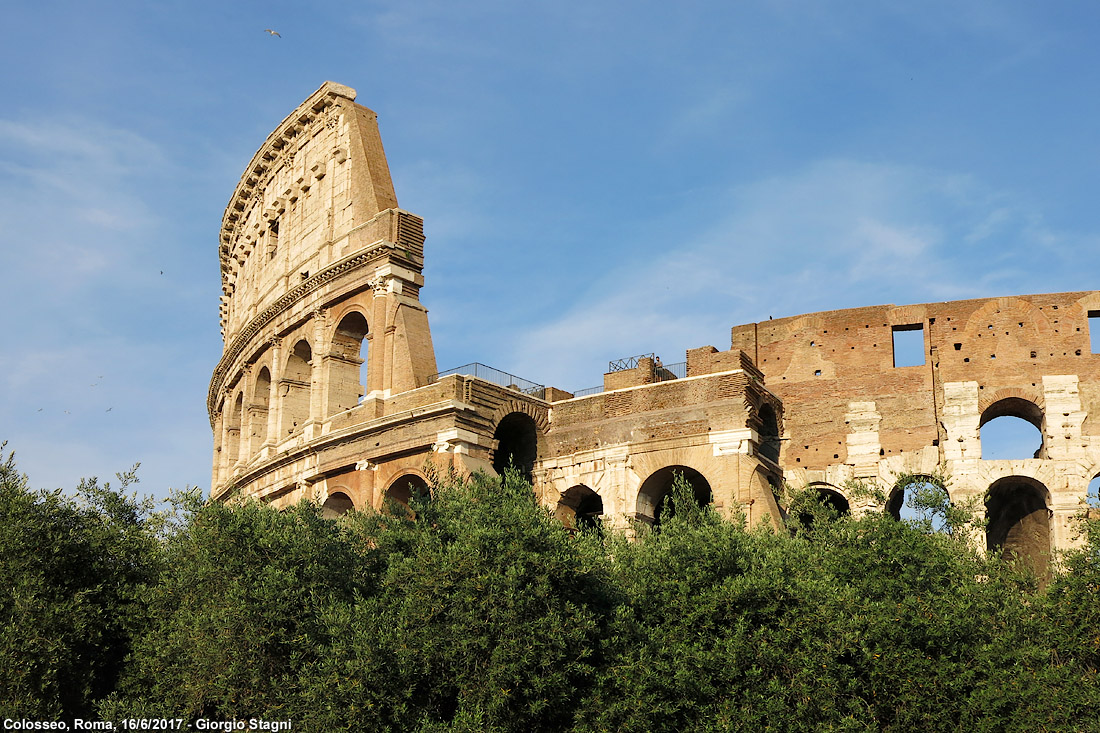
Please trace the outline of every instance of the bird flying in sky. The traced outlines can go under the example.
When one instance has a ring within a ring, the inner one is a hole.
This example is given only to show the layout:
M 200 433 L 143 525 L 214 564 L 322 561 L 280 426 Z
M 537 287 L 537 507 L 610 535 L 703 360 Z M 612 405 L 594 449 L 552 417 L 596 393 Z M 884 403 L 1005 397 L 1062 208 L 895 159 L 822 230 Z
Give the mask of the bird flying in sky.
M 281 34 L 274 30 L 270 29 L 264 29 L 265 31 L 266 32 L 273 36 L 276 36 L 281 38 Z

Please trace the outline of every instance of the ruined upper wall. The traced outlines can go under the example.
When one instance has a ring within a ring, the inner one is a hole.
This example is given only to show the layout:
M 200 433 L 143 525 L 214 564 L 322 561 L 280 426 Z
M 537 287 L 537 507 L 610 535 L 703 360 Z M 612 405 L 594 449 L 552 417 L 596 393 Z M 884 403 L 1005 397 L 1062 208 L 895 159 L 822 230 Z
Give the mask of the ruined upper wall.
M 731 330 L 731 352 L 746 351 L 765 374 L 768 387 L 783 400 L 789 440 L 783 445 L 783 468 L 823 468 L 832 464 L 851 462 L 848 424 L 862 418 L 852 404 L 872 401 L 882 457 L 938 444 L 943 432 L 943 383 L 977 382 L 982 409 L 1007 396 L 1020 397 L 1043 408 L 1043 376 L 1076 375 L 1083 408 L 1090 413 L 1100 408 L 1100 355 L 1091 354 L 1088 312 L 1100 310 L 1100 291 L 980 299 L 904 306 L 887 305 L 823 312 L 736 326 Z M 923 330 L 925 363 L 915 366 L 894 367 L 893 331 L 909 327 Z M 689 353 L 689 374 L 721 369 L 722 353 Z M 1085 421 L 1084 434 L 1100 434 L 1096 421 Z
M 330 246 L 358 228 L 373 222 L 380 231 L 370 238 L 399 242 L 400 221 L 376 221 L 381 212 L 397 209 L 397 201 L 380 137 L 375 112 L 354 103 L 356 90 L 327 81 L 276 128 L 249 162 L 223 215 L 219 250 L 223 291 L 220 312 L 223 335 L 227 345 L 248 321 L 312 274 L 348 253 Z M 422 264 L 422 228 L 403 239 L 411 244 L 409 256 Z M 418 220 L 404 223 L 415 229 L 420 225 Z

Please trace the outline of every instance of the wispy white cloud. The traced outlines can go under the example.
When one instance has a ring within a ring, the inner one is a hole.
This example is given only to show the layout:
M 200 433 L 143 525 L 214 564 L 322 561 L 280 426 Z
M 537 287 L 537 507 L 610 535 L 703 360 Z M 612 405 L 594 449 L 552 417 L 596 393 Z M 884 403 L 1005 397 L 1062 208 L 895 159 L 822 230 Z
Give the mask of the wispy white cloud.
M 528 377 L 579 388 L 597 382 L 604 363 L 613 357 L 656 351 L 668 362 L 681 361 L 683 349 L 709 344 L 728 349 L 728 328 L 741 323 L 819 310 L 887 303 L 911 303 L 1059 289 L 1057 279 L 1067 274 L 1036 254 L 1037 246 L 1059 248 L 1080 245 L 1083 236 L 1044 229 L 1039 216 L 1007 194 L 991 191 L 967 176 L 910 167 L 838 159 L 816 162 L 796 172 L 737 187 L 717 199 L 712 224 L 688 231 L 654 260 L 624 265 L 592 285 L 573 309 L 534 325 L 518 339 L 507 360 Z M 998 266 L 990 254 L 1002 253 L 1006 261 Z M 1034 281 L 1040 269 L 1048 281 Z

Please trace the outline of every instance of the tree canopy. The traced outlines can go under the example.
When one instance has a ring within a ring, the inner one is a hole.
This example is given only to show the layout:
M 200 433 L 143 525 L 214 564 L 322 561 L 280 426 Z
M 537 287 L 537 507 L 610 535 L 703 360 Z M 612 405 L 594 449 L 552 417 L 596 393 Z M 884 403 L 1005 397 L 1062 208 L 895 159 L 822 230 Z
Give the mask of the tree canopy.
M 520 477 L 435 475 L 429 494 L 379 512 L 353 512 L 331 521 L 309 502 L 281 511 L 255 501 L 229 505 L 182 497 L 174 514 L 157 513 L 125 493 L 133 475 L 124 475 L 118 488 L 88 480 L 73 494 L 31 491 L 9 456 L 0 471 L 0 712 L 5 716 L 44 719 L 169 716 L 193 719 L 291 719 L 296 730 L 461 731 L 830 731 L 1083 730 L 1100 728 L 1100 609 L 1100 524 L 1082 518 L 1083 546 L 1061 557 L 1048 583 L 1028 575 L 1027 569 L 975 549 L 966 532 L 968 519 L 930 492 L 916 492 L 916 519 L 898 520 L 886 512 L 844 517 L 808 491 L 788 498 L 790 528 L 751 528 L 699 504 L 688 483 L 678 479 L 655 527 L 640 524 L 628 533 L 564 530 Z

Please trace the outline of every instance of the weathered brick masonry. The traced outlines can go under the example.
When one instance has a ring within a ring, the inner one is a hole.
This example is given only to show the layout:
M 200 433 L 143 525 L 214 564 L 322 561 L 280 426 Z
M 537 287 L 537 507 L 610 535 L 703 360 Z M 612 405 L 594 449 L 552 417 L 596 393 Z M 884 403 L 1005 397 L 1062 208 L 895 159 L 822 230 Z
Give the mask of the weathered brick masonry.
M 483 368 L 438 375 L 426 310 L 420 302 L 425 251 L 423 220 L 398 207 L 374 113 L 354 102 L 354 90 L 327 82 L 278 126 L 249 163 L 225 212 L 220 239 L 224 352 L 211 381 L 208 404 L 215 440 L 211 497 L 252 496 L 280 506 L 312 497 L 332 512 L 380 507 L 387 495 L 401 501 L 424 488 L 426 466 L 495 471 L 512 462 L 531 477 L 538 497 L 569 526 L 595 520 L 625 529 L 633 518 L 654 522 L 676 471 L 688 477 L 700 501 L 776 525 L 784 521 L 775 489 L 782 482 L 816 486 L 848 501 L 853 511 L 882 510 L 846 494 L 850 478 L 874 482 L 889 492 L 900 472 L 928 474 L 945 465 L 953 478 L 952 499 L 974 496 L 989 505 L 992 544 L 1011 546 L 1039 563 L 1050 550 L 1073 542 L 1069 519 L 1082 508 L 1089 480 L 1100 472 L 1100 430 L 1090 416 L 1100 405 L 1100 358 L 1090 350 L 1089 314 L 1100 312 L 1100 292 L 1086 292 L 832 311 L 735 326 L 728 352 L 708 346 L 689 351 L 681 374 L 646 356 L 606 373 L 603 392 L 579 397 Z M 1013 462 L 981 459 L 980 425 L 999 415 L 1019 415 L 1044 433 L 1038 457 Z M 924 364 L 894 367 L 894 330 L 921 331 L 924 341 Z

